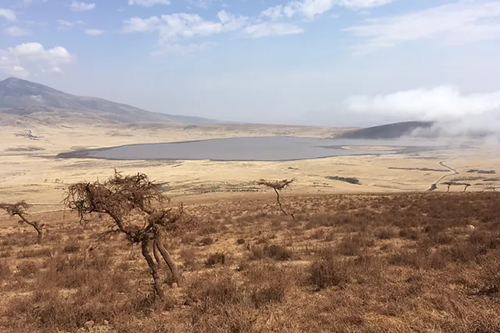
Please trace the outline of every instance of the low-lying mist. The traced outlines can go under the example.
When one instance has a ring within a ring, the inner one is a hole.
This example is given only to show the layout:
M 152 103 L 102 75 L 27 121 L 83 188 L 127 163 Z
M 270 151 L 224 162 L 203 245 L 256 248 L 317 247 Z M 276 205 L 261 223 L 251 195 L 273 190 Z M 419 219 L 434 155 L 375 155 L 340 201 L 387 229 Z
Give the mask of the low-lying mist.
M 429 138 L 451 138 L 457 141 L 468 141 L 473 140 L 482 142 L 484 144 L 500 144 L 500 117 L 490 114 L 484 114 L 482 115 L 467 116 L 459 119 L 444 119 L 434 120 L 433 126 L 426 128 L 418 128 L 412 131 L 410 137 Z
M 429 121 L 435 122 L 432 126 L 425 128 L 421 127 L 412 131 L 410 137 L 439 138 L 448 138 L 468 140 L 472 139 L 479 140 L 485 143 L 493 143 L 498 144 L 500 140 L 500 91 L 491 92 L 463 94 L 458 87 L 444 85 L 432 88 L 422 88 L 397 92 L 383 95 L 369 96 L 365 95 L 351 96 L 345 100 L 346 106 L 351 112 L 375 115 L 377 114 L 381 117 L 402 117 L 407 119 Z

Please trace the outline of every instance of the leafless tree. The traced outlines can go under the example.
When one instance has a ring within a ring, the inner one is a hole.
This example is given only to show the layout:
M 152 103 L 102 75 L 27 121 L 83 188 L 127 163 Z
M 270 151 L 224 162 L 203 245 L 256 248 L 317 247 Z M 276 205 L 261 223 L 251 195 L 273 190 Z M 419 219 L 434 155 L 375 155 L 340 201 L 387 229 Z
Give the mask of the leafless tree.
M 37 243 L 40 244 L 42 243 L 43 233 L 43 229 L 44 225 L 38 222 L 32 221 L 28 218 L 28 213 L 25 211 L 30 208 L 30 205 L 24 201 L 20 201 L 14 204 L 0 203 L 0 209 L 4 210 L 11 216 L 18 216 L 21 224 L 25 223 L 25 224 L 29 225 L 35 229 L 37 233 Z
M 449 182 L 443 182 L 444 185 L 447 185 L 448 189 L 447 192 L 449 192 L 451 186 L 464 186 L 464 190 L 462 191 L 466 192 L 467 188 L 471 186 L 472 185 L 468 183 L 458 182 L 451 181 Z
M 262 179 L 257 182 L 258 185 L 265 186 L 265 187 L 273 189 L 276 194 L 276 200 L 278 205 L 280 209 L 285 215 L 290 215 L 294 220 L 295 218 L 293 214 L 294 213 L 287 213 L 284 209 L 280 200 L 280 192 L 284 189 L 290 186 L 290 184 L 296 179 L 286 180 L 288 179 L 277 181 L 269 181 Z
M 105 215 L 111 218 L 110 228 L 103 236 L 115 233 L 124 234 L 127 240 L 134 244 L 140 244 L 142 254 L 150 269 L 154 285 L 154 294 L 160 298 L 164 296 L 161 285 L 160 272 L 160 264 L 164 262 L 170 273 L 172 282 L 179 284 L 182 276 L 170 254 L 165 247 L 163 241 L 165 236 L 175 236 L 188 224 L 183 212 L 182 205 L 176 209 L 163 207 L 171 200 L 162 193 L 159 184 L 152 183 L 145 174 L 139 173 L 127 176 L 123 176 L 115 170 L 115 175 L 105 181 L 81 182 L 69 186 L 64 202 L 67 207 L 77 211 L 80 217 L 80 222 L 87 223 L 89 215 L 96 213 L 100 216 Z

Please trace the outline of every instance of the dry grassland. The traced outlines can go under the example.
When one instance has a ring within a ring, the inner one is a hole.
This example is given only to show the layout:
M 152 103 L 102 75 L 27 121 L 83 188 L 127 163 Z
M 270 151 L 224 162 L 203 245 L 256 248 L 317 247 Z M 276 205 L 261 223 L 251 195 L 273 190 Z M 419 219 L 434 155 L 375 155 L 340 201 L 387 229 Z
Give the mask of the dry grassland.
M 33 213 L 30 218 L 45 222 L 47 230 L 43 245 L 36 245 L 36 233 L 28 227 L 17 225 L 16 219 L 0 214 L 0 331 L 21 333 L 36 332 L 201 332 L 406 332 L 489 333 L 500 331 L 500 193 L 449 193 L 354 195 L 292 195 L 284 190 L 282 200 L 286 211 L 293 212 L 295 219 L 282 214 L 272 196 L 248 196 L 186 204 L 185 210 L 197 223 L 179 237 L 165 239 L 169 249 L 183 272 L 183 281 L 178 287 L 165 288 L 166 296 L 163 300 L 151 299 L 151 276 L 138 247 L 131 245 L 120 236 L 114 236 L 86 256 L 85 251 L 107 227 L 97 216 L 87 227 L 80 226 L 77 215 L 68 211 Z

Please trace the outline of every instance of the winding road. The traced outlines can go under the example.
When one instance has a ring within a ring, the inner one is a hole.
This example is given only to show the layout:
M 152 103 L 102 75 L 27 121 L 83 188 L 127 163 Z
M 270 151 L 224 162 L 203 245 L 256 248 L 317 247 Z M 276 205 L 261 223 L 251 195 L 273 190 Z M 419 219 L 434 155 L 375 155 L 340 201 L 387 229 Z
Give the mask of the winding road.
M 440 161 L 439 164 L 444 167 L 450 170 L 451 171 L 453 171 L 453 173 L 442 175 L 435 183 L 431 184 L 431 186 L 428 191 L 432 191 L 436 189 L 437 189 L 437 185 L 444 179 L 447 177 L 455 175 L 458 175 L 459 173 L 457 170 L 447 165 L 446 165 L 444 161 Z

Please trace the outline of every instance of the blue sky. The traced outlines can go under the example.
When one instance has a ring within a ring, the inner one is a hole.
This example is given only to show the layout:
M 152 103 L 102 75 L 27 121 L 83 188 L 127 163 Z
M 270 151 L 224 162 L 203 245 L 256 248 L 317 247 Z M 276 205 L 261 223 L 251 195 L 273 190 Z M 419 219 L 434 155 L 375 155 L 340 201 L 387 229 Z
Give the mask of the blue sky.
M 319 0 L 272 1 L 212 0 L 98 0 L 85 2 L 66 0 L 1 0 L 0 5 L 0 79 L 13 76 L 35 81 L 75 94 L 100 97 L 140 107 L 152 111 L 248 122 L 343 126 L 360 126 L 400 120 L 458 118 L 468 115 L 498 114 L 500 107 L 500 1 L 486 0 L 445 1 L 437 0 Z

